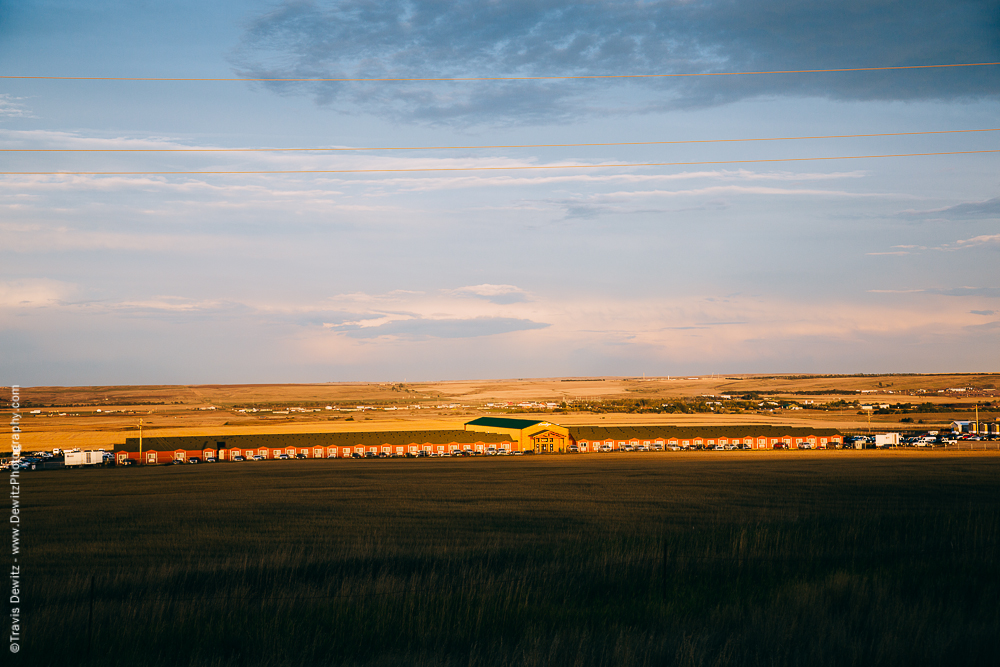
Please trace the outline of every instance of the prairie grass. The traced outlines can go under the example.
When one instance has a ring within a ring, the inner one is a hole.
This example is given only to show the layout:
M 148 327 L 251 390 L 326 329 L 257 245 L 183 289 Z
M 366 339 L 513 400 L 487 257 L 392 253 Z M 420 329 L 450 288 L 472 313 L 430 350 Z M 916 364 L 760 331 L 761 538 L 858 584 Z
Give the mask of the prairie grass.
M 1000 456 L 936 456 L 902 459 L 669 456 L 652 455 L 441 460 L 297 461 L 47 472 L 22 477 L 25 639 L 19 657 L 24 665 L 261 665 L 491 665 L 994 665 L 1000 653 L 1000 547 Z

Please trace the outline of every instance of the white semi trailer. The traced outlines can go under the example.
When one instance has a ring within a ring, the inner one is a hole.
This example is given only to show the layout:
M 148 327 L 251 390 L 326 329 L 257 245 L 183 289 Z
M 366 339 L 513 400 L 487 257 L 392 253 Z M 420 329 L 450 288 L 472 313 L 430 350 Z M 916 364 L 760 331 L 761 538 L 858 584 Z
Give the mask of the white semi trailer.
M 900 433 L 886 433 L 884 434 L 875 434 L 875 443 L 876 447 L 897 446 L 900 444 Z
M 104 463 L 105 452 L 101 451 L 66 451 L 64 454 L 64 467 L 79 467 L 84 466 L 99 465 Z

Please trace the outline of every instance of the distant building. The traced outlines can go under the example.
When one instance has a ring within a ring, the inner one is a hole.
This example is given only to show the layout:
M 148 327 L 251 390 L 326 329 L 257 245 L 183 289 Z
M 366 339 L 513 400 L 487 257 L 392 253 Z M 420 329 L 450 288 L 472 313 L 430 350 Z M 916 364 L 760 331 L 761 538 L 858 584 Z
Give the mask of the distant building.
M 272 459 L 282 456 L 312 458 L 350 458 L 354 456 L 405 456 L 423 452 L 429 454 L 449 454 L 456 450 L 482 454 L 504 450 L 511 452 L 553 453 L 614 451 L 645 448 L 738 446 L 753 449 L 796 448 L 823 448 L 842 444 L 843 436 L 835 429 L 758 425 L 738 425 L 680 427 L 669 425 L 619 426 L 563 426 L 548 421 L 493 417 L 483 417 L 466 423 L 462 430 L 388 431 L 319 433 L 144 437 L 141 455 L 138 438 L 129 438 L 115 449 L 115 461 L 134 459 L 146 464 L 159 464 L 196 457 L 230 460 L 238 456 Z

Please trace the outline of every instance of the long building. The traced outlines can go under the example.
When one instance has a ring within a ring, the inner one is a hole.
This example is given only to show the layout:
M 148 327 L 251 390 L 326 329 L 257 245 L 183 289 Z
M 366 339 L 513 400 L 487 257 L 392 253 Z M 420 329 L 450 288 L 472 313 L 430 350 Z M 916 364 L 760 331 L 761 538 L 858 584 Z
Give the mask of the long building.
M 313 458 L 349 458 L 357 456 L 404 456 L 424 452 L 428 454 L 449 454 L 457 450 L 483 454 L 491 452 L 588 453 L 649 448 L 739 446 L 754 449 L 794 448 L 822 448 L 842 444 L 843 438 L 837 430 L 763 425 L 692 426 L 654 425 L 632 426 L 562 426 L 549 421 L 491 417 L 483 417 L 466 423 L 463 430 L 384 431 L 210 436 L 171 436 L 142 438 L 129 438 L 115 449 L 115 460 L 120 463 L 132 459 L 149 465 L 196 458 L 214 458 L 221 461 L 258 456 L 269 459 L 283 456 Z
M 418 431 L 389 431 L 203 436 L 143 437 L 141 452 L 139 438 L 127 438 L 125 444 L 116 447 L 115 456 L 118 463 L 129 458 L 148 464 L 168 463 L 174 460 L 193 457 L 214 458 L 221 461 L 258 456 L 270 459 L 282 456 L 314 458 L 351 458 L 355 453 L 361 456 L 370 455 L 403 456 L 421 451 L 438 454 L 447 454 L 457 449 L 485 452 L 489 449 L 513 451 L 513 442 L 508 438 L 459 430 L 424 430 Z

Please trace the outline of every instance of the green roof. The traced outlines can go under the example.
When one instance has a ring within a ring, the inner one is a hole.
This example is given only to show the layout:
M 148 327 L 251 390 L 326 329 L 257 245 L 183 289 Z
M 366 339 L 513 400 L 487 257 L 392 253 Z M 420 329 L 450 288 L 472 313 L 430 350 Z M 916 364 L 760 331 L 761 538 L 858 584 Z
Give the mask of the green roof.
M 540 420 L 534 420 L 510 418 L 488 417 L 482 417 L 466 423 L 470 425 L 510 429 L 516 429 L 521 430 L 543 422 Z

